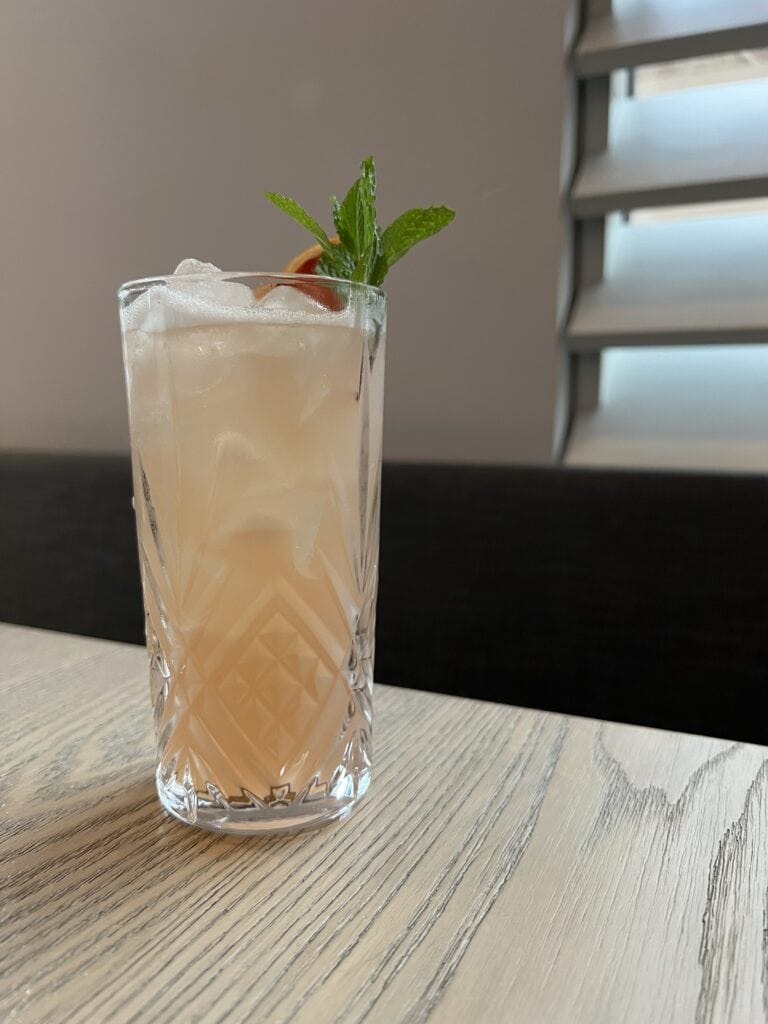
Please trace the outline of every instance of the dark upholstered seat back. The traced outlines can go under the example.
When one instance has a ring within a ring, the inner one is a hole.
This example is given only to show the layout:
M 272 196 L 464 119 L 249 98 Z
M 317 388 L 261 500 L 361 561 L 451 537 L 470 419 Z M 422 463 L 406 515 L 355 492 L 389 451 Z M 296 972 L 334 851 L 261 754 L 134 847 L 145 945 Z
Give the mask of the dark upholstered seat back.
M 546 468 L 387 465 L 384 470 L 380 589 L 376 676 L 381 682 L 768 743 L 768 729 L 756 712 L 768 675 L 768 478 L 753 476 L 587 471 Z M 127 457 L 24 456 L 0 455 L 0 620 L 135 642 L 142 641 L 142 619 Z

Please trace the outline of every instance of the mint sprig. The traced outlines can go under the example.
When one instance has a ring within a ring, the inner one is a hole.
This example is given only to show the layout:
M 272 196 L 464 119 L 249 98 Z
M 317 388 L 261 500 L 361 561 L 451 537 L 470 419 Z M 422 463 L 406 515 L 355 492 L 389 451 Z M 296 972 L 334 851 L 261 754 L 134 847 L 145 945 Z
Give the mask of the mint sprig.
M 367 157 L 361 164 L 360 174 L 341 202 L 332 196 L 333 220 L 338 237 L 338 243 L 332 241 L 317 221 L 296 201 L 280 193 L 266 192 L 266 198 L 311 232 L 322 248 L 322 255 L 317 267 L 318 273 L 378 286 L 382 283 L 389 269 L 419 242 L 439 232 L 454 219 L 454 211 L 444 206 L 410 209 L 382 231 L 377 223 L 376 204 L 376 173 L 373 157 Z

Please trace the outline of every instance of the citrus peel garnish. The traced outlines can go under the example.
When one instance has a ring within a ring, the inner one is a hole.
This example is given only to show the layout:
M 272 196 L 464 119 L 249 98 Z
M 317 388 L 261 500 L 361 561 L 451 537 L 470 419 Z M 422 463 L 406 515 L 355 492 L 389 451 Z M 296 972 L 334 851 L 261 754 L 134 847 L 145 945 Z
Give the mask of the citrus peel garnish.
M 343 297 L 333 287 L 320 283 L 314 284 L 310 282 L 284 282 L 283 284 L 297 289 L 327 309 L 334 311 L 339 311 L 344 307 Z M 315 244 L 292 258 L 284 267 L 282 273 L 290 274 L 314 275 L 318 264 L 323 254 L 323 249 L 319 244 Z M 263 285 L 254 289 L 255 297 L 260 300 L 268 291 L 277 285 Z M 339 244 L 338 236 L 330 239 L 332 244 Z

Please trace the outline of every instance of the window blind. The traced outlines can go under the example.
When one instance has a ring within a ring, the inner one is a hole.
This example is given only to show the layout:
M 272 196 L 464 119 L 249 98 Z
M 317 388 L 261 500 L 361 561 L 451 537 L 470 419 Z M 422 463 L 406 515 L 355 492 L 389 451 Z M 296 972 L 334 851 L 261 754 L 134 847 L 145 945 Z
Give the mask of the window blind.
M 702 87 L 641 98 L 618 94 L 611 84 L 611 72 L 651 64 L 768 45 L 768 0 L 581 0 L 581 26 L 573 45 L 571 71 L 577 98 L 575 170 L 570 188 L 568 244 L 572 246 L 572 298 L 561 336 L 569 371 L 569 420 L 598 403 L 601 350 L 622 346 L 768 343 L 768 214 L 760 212 L 732 216 L 650 222 L 620 220 L 618 213 L 645 208 L 768 196 L 768 79 Z

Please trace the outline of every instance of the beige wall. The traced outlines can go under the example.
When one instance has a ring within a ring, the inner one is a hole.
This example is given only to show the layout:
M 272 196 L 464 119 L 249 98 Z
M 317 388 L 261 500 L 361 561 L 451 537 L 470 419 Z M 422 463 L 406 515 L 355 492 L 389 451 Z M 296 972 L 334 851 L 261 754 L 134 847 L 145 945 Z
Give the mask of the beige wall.
M 382 4 L 308 0 L 280 3 L 252 0 L 4 0 L 0 14 L 0 345 L 0 445 L 5 448 L 119 450 L 128 444 L 114 294 L 120 280 L 168 271 L 185 255 L 213 261 L 226 269 L 273 269 L 306 243 L 302 233 L 260 198 L 264 188 L 286 190 L 319 211 L 352 180 L 360 157 L 373 151 L 379 167 L 381 219 L 393 217 L 406 206 L 446 201 L 459 211 L 455 225 L 394 271 L 391 278 L 386 449 L 390 457 L 518 461 L 550 458 L 555 394 L 555 315 L 559 234 L 557 206 L 564 0 L 390 0 Z

